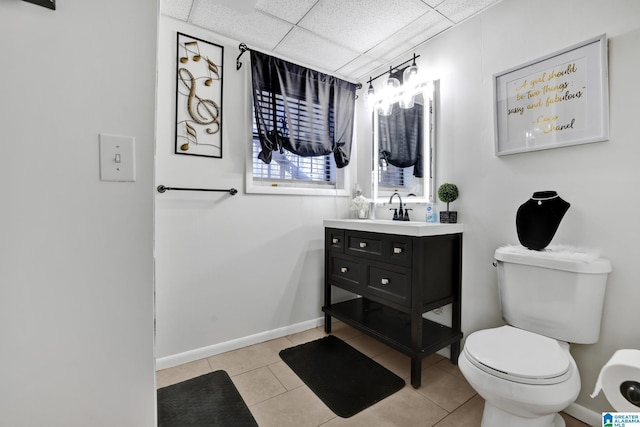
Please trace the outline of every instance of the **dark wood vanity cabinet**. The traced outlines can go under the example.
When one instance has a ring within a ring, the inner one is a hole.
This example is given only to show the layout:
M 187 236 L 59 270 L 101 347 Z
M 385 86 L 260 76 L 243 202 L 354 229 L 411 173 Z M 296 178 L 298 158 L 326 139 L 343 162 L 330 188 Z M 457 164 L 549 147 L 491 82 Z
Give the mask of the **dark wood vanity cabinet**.
M 325 332 L 331 333 L 331 316 L 342 321 L 381 341 L 411 358 L 411 383 L 417 389 L 421 384 L 421 364 L 423 358 L 447 346 L 451 346 L 451 361 L 457 364 L 462 336 L 461 327 L 461 279 L 462 233 L 446 234 L 419 237 L 333 228 L 325 228 L 325 273 L 324 296 Z M 452 303 L 451 327 L 425 319 L 422 314 Z M 337 287 L 353 293 L 353 298 L 340 302 L 332 303 L 332 287 Z

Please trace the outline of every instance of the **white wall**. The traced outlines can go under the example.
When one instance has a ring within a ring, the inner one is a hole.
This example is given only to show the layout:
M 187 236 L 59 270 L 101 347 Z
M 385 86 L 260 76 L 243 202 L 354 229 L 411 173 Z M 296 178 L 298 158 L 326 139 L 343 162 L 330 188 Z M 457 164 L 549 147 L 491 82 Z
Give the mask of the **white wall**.
M 600 343 L 571 347 L 581 372 L 583 389 L 576 403 L 596 412 L 611 409 L 604 397 L 588 398 L 601 365 L 619 348 L 640 347 L 640 338 L 630 318 L 640 297 L 640 287 L 635 284 L 640 276 L 639 250 L 634 239 L 640 234 L 639 200 L 633 193 L 640 180 L 636 163 L 640 155 L 636 127 L 636 101 L 640 96 L 635 74 L 640 67 L 640 3 L 633 0 L 606 2 L 595 0 L 539 0 L 533 9 L 526 0 L 506 0 L 415 50 L 422 55 L 419 63 L 440 78 L 441 96 L 437 182 L 456 182 L 462 196 L 454 204 L 464 225 L 463 324 L 464 333 L 501 324 L 493 252 L 500 245 L 517 242 L 514 212 L 536 190 L 555 190 L 572 205 L 559 228 L 553 243 L 599 247 L 615 268 L 609 279 Z M 156 194 L 157 300 L 157 354 L 162 359 L 317 319 L 320 315 L 322 280 L 322 219 L 349 215 L 345 199 L 249 195 L 242 192 L 236 196 L 202 193 Z M 157 183 L 174 186 L 235 187 L 242 190 L 249 122 L 246 86 L 247 59 L 241 72 L 235 71 L 238 41 L 229 40 L 163 16 L 160 33 Z M 492 75 L 603 33 L 609 36 L 610 104 L 610 141 L 502 157 L 494 156 Z M 224 159 L 207 159 L 173 155 L 175 39 L 176 30 L 225 45 L 224 106 Z M 358 111 L 358 171 L 359 183 L 367 182 L 370 148 L 369 114 Z
M 239 72 L 235 67 L 239 43 L 188 24 L 163 16 L 160 21 L 159 61 L 158 134 L 156 161 L 157 183 L 167 186 L 195 188 L 237 188 L 240 192 L 233 197 L 225 193 L 169 192 L 156 195 L 156 278 L 157 354 L 160 368 L 265 339 L 265 335 L 281 328 L 313 327 L 321 316 L 323 272 L 323 219 L 348 216 L 346 197 L 285 196 L 248 194 L 244 191 L 245 158 L 251 135 L 250 94 L 247 90 L 250 69 L 248 52 L 242 58 L 243 66 Z M 174 154 L 176 38 L 177 31 L 224 46 L 223 85 L 223 159 Z
M 69 427 L 102 426 L 155 426 L 153 330 L 153 177 L 155 58 L 158 2 L 58 0 L 56 12 L 19 0 L 0 1 L 0 123 L 2 147 L 0 158 L 1 207 L 0 218 L 0 425 Z M 137 183 L 99 182 L 98 133 L 129 135 L 136 137 Z
M 572 345 L 572 352 L 578 364 L 583 386 L 577 404 L 597 412 L 612 409 L 602 395 L 593 401 L 589 396 L 601 367 L 616 350 L 622 348 L 640 348 L 640 338 L 634 313 L 640 300 L 640 249 L 636 241 L 640 233 L 640 200 L 634 192 L 640 185 L 637 101 L 640 97 L 637 72 L 640 67 L 640 2 L 633 0 L 606 2 L 595 0 L 540 0 L 533 6 L 527 0 L 506 0 L 418 48 L 419 64 L 440 79 L 441 99 L 437 170 L 437 183 L 454 182 L 460 187 L 460 198 L 453 205 L 464 225 L 463 293 L 463 331 L 467 335 L 476 330 L 501 324 L 498 304 L 496 274 L 492 265 L 494 249 L 505 244 L 518 244 L 515 226 L 515 211 L 537 190 L 556 190 L 571 205 L 552 243 L 601 248 L 603 256 L 611 259 L 614 268 L 608 283 L 600 341 L 593 345 Z M 610 141 L 500 157 L 494 155 L 492 76 L 497 73 L 596 36 L 607 32 L 609 43 Z M 366 116 L 358 122 L 361 161 L 366 151 L 369 121 Z

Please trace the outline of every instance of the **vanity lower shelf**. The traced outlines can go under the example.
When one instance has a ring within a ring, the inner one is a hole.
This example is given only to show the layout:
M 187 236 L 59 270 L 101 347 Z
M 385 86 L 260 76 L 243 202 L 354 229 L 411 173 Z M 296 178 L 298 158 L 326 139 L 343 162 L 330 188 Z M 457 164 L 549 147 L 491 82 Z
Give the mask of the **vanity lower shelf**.
M 409 315 L 387 306 L 362 298 L 357 298 L 323 307 L 323 312 L 373 337 L 399 351 L 409 356 L 423 358 L 443 348 L 459 341 L 462 337 L 462 333 L 446 326 L 423 318 L 422 323 L 422 347 L 417 351 L 413 351 L 411 343 L 411 319 Z

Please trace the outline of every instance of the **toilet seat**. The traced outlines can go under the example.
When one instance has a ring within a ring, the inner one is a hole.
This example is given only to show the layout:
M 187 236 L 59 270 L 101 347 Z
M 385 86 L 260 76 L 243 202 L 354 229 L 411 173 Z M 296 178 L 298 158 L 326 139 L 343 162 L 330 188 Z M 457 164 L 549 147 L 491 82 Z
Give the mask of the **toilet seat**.
M 570 375 L 571 357 L 568 351 L 557 340 L 510 326 L 503 326 L 497 328 L 482 330 L 472 333 L 465 342 L 464 352 L 470 362 L 479 369 L 492 375 L 511 381 L 526 384 L 555 384 L 565 381 Z

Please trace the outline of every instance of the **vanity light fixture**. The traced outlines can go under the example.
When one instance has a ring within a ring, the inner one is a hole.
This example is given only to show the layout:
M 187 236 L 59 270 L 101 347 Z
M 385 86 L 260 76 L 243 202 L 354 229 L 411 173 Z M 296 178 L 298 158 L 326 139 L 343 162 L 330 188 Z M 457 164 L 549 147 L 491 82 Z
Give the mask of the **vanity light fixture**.
M 422 87 L 424 87 L 424 83 L 418 81 L 418 68 L 416 64 L 416 59 L 420 56 L 414 53 L 412 58 L 396 66 L 390 66 L 387 77 L 383 82 L 382 87 L 378 95 L 373 86 L 372 82 L 381 77 L 387 75 L 387 71 L 375 77 L 371 77 L 368 81 L 369 86 L 367 91 L 368 103 L 380 116 L 387 116 L 391 114 L 393 110 L 393 104 L 398 103 L 398 106 L 403 109 L 409 109 L 414 107 L 415 95 L 420 92 Z M 394 76 L 394 71 L 399 72 L 402 66 L 411 63 L 411 65 L 406 67 L 403 72 L 403 84 Z
M 414 52 L 412 65 L 406 68 L 403 73 L 403 86 L 405 90 L 399 94 L 399 100 L 398 98 L 399 107 L 403 109 L 410 109 L 414 107 L 415 99 L 415 94 L 413 90 L 417 82 L 418 68 L 415 61 L 416 57 Z
M 415 61 L 416 57 L 415 52 L 413 55 L 413 60 L 412 65 L 406 68 L 403 73 L 403 84 L 408 84 L 413 83 L 413 81 L 416 77 L 418 73 L 418 68 Z
M 369 96 L 373 96 L 375 93 L 375 91 L 372 84 L 372 80 L 370 76 L 369 82 L 368 80 L 369 86 L 367 91 L 367 95 Z
M 378 114 L 382 116 L 388 116 L 392 114 L 395 94 L 397 93 L 398 89 L 401 85 L 399 80 L 393 76 L 393 68 L 390 66 L 389 75 L 383 83 L 383 87 L 381 91 L 381 101 L 378 108 Z
M 385 89 L 384 90 L 396 89 L 400 86 L 400 82 L 397 78 L 393 77 L 393 68 L 391 67 L 390 66 L 389 75 L 385 81 L 384 81 L 383 85 Z
M 404 91 L 398 94 L 398 103 L 400 108 L 403 109 L 410 109 L 414 107 L 415 103 L 415 95 L 409 90 Z
M 367 109 L 372 110 L 377 102 L 377 98 L 375 92 L 375 90 L 372 84 L 373 79 L 370 77 L 368 84 L 369 84 L 366 95 L 366 99 Z

